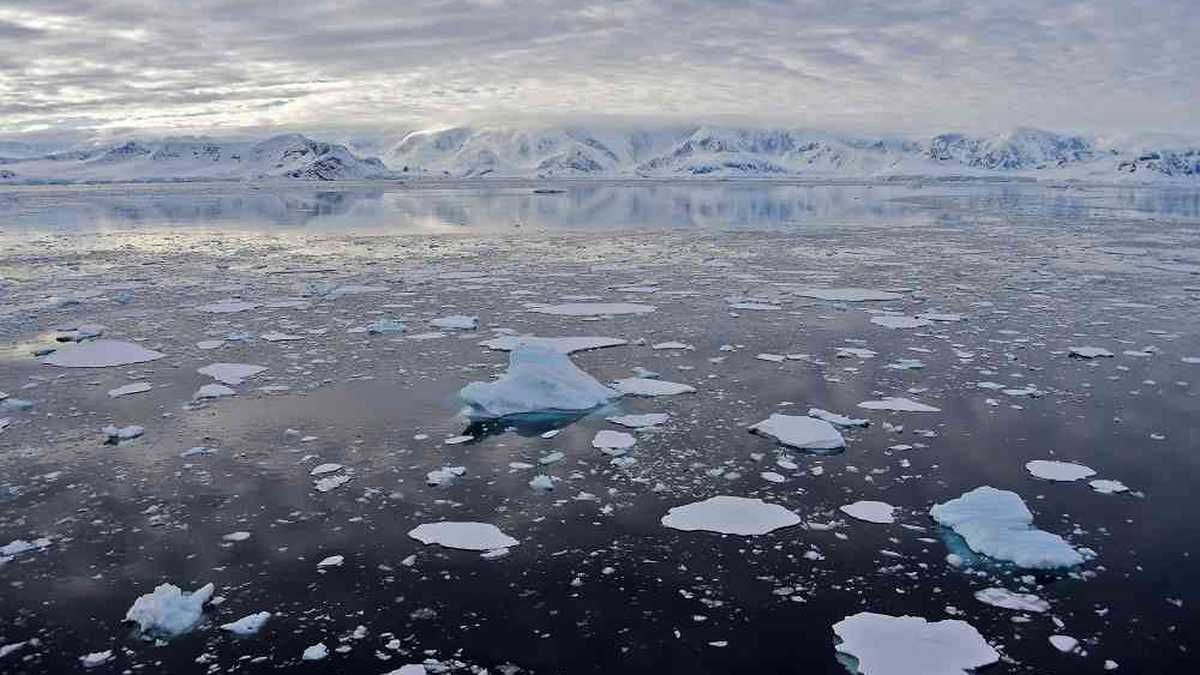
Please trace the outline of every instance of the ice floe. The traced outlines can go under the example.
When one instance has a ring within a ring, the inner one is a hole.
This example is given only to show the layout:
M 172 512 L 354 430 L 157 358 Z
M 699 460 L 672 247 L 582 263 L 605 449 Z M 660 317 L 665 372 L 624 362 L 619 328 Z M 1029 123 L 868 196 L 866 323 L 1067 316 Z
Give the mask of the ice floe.
M 1065 653 L 1069 653 L 1075 651 L 1079 644 L 1077 639 L 1067 635 L 1057 634 L 1049 637 L 1048 640 L 1053 647 L 1060 652 Z
M 538 305 L 531 307 L 529 311 L 542 314 L 577 317 L 606 316 L 637 314 L 646 314 L 656 311 L 656 306 L 638 303 L 573 302 L 547 305 Z
M 86 669 L 90 669 L 104 664 L 114 659 L 114 655 L 112 650 L 105 650 L 103 651 L 95 652 L 82 655 L 78 659 L 82 667 Z
M 226 385 L 235 386 L 241 384 L 244 380 L 263 372 L 268 368 L 263 366 L 240 363 L 214 363 L 198 369 L 199 373 L 213 378 Z
M 200 620 L 203 612 L 203 605 L 212 598 L 215 588 L 213 584 L 209 583 L 191 592 L 185 592 L 175 585 L 169 584 L 162 584 L 156 587 L 153 592 L 138 597 L 126 613 L 125 621 L 137 623 L 142 634 L 153 637 L 172 637 L 188 631 Z
M 479 323 L 478 316 L 456 315 L 444 316 L 432 320 L 428 323 L 438 328 L 452 330 L 477 330 Z
M 476 551 L 488 551 L 516 546 L 520 541 L 502 532 L 497 526 L 488 523 L 443 521 L 443 522 L 422 524 L 410 531 L 407 535 L 427 545 L 436 544 L 447 548 Z
M 233 622 L 220 625 L 220 629 L 239 635 L 250 635 L 258 633 L 265 624 L 272 616 L 271 612 L 261 611 L 243 617 Z
M 870 424 L 869 420 L 865 419 L 852 418 L 831 412 L 818 408 L 812 407 L 807 412 L 807 416 L 822 420 L 839 427 L 865 427 Z
M 111 367 L 149 362 L 165 357 L 164 353 L 144 348 L 134 343 L 114 340 L 95 340 L 62 347 L 43 357 L 42 362 L 49 365 L 71 368 L 90 368 Z
M 592 440 L 592 447 L 606 451 L 615 450 L 624 450 L 632 447 L 636 444 L 636 439 L 633 435 L 623 432 L 608 430 L 602 430 L 597 432 Z
M 850 287 L 846 288 L 809 288 L 791 291 L 794 294 L 803 297 L 829 301 L 847 302 L 887 301 L 899 300 L 904 297 L 897 293 L 870 289 Z
M 635 414 L 605 417 L 606 421 L 625 427 L 638 429 L 656 426 L 667 422 L 670 416 L 666 413 L 650 413 L 646 414 Z
M 1128 487 L 1121 482 L 1116 480 L 1106 479 L 1097 479 L 1089 482 L 1090 487 L 1095 491 L 1102 494 L 1118 494 L 1128 491 Z
M 940 524 L 954 530 L 972 550 L 995 559 L 1012 562 L 1021 567 L 1043 569 L 1074 566 L 1083 562 L 1083 557 L 1060 536 L 1034 528 L 1032 514 L 1018 494 L 986 486 L 981 486 L 947 502 L 935 505 L 930 510 L 931 516 Z
M 839 507 L 840 511 L 856 519 L 868 522 L 882 524 L 890 524 L 894 522 L 894 512 L 896 507 L 884 502 L 869 501 L 860 501 Z
M 116 398 L 129 395 L 147 392 L 152 389 L 152 385 L 148 382 L 137 382 L 118 387 L 110 390 L 106 393 L 109 397 Z
M 329 653 L 328 649 L 324 643 L 318 643 L 304 648 L 300 658 L 304 661 L 315 661 L 322 660 L 327 657 Z
M 701 530 L 733 535 L 750 536 L 763 535 L 778 529 L 798 525 L 801 521 L 799 516 L 782 506 L 756 499 L 733 496 L 717 496 L 705 500 L 671 508 L 661 519 L 661 524 L 669 528 L 686 531 Z
M 1049 460 L 1033 460 L 1025 464 L 1026 470 L 1035 477 L 1053 481 L 1067 482 L 1080 480 L 1097 474 L 1094 470 L 1087 466 L 1075 463 Z
M 476 382 L 468 384 L 460 390 L 459 396 L 468 406 L 468 414 L 474 417 L 494 418 L 531 413 L 563 413 L 587 411 L 605 404 L 618 397 L 619 393 L 606 387 L 576 366 L 565 353 L 546 345 L 524 344 L 511 351 L 508 370 L 498 381 L 486 383 Z
M 809 450 L 833 450 L 845 447 L 845 440 L 836 427 L 824 420 L 806 416 L 792 416 L 775 413 L 748 428 L 753 433 L 773 438 L 786 446 Z
M 1114 353 L 1104 348 L 1089 346 L 1082 347 L 1069 347 L 1069 355 L 1073 357 L 1085 359 L 1106 358 L 1110 358 L 1114 357 Z
M 866 675 L 963 675 L 998 661 L 1000 656 L 973 626 L 961 620 L 953 619 L 931 622 L 916 616 L 893 616 L 861 611 L 834 624 L 833 631 L 840 641 L 836 646 L 837 651 L 854 659 L 856 672 Z
M 697 390 L 689 385 L 642 377 L 618 379 L 611 383 L 613 389 L 622 394 L 634 396 L 651 397 L 675 395 L 687 393 L 693 393 Z
M 624 345 L 628 344 L 627 340 L 617 338 L 581 336 L 577 337 L 555 337 L 517 336 L 505 335 L 480 342 L 479 344 L 493 350 L 504 351 L 511 351 L 520 345 L 531 344 L 546 345 L 565 354 Z
M 902 397 L 886 397 L 879 400 L 865 401 L 858 404 L 858 407 L 873 410 L 882 410 L 902 412 L 940 412 L 939 408 Z
M 225 385 L 213 383 L 201 386 L 194 394 L 192 398 L 197 401 L 232 396 L 236 395 L 236 391 Z
M 871 317 L 870 322 L 877 325 L 892 329 L 908 329 L 922 327 L 932 325 L 933 321 L 921 318 L 896 315 L 886 314 Z
M 1031 594 L 1013 592 L 1003 588 L 995 587 L 978 590 L 974 595 L 980 602 L 997 607 L 1013 610 L 1040 613 L 1048 611 L 1050 607 L 1049 603 L 1035 595 Z
M 115 425 L 107 425 L 102 430 L 106 437 L 106 443 L 111 444 L 116 444 L 122 441 L 135 439 L 143 435 L 145 431 L 144 427 L 136 425 L 130 425 L 123 427 L 119 427 Z

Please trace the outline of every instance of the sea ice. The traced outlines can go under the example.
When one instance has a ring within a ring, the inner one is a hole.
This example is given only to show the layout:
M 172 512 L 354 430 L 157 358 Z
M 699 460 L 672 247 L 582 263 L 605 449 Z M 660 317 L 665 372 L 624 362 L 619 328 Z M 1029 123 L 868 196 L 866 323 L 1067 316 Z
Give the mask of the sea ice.
M 301 658 L 305 661 L 315 661 L 325 659 L 328 655 L 328 649 L 324 643 L 319 643 L 306 647 L 302 653 Z
M 347 475 L 337 475 L 321 478 L 314 482 L 314 489 L 322 493 L 329 492 L 349 482 L 352 478 Z
M 298 341 L 304 339 L 303 336 L 299 335 L 285 333 L 278 331 L 271 331 L 258 336 L 263 340 L 270 342 L 281 342 Z
M 427 484 L 431 486 L 445 486 L 451 484 L 456 478 L 465 474 L 466 468 L 462 466 L 444 466 L 441 468 L 427 473 Z
M 622 346 L 628 344 L 628 340 L 605 337 L 557 337 L 553 338 L 530 336 L 515 336 L 505 335 L 480 342 L 479 344 L 490 349 L 500 351 L 511 351 L 520 345 L 529 344 L 539 344 L 551 347 L 565 354 L 617 346 Z
M 750 426 L 749 430 L 753 433 L 773 438 L 785 445 L 796 448 L 812 450 L 831 450 L 845 447 L 845 441 L 840 432 L 831 424 L 824 420 L 806 416 L 793 416 L 774 413 L 767 419 Z
M 717 496 L 705 500 L 671 508 L 661 519 L 661 524 L 670 528 L 686 531 L 700 530 L 744 536 L 764 535 L 777 529 L 793 526 L 801 522 L 800 517 L 783 506 L 767 503 L 761 500 L 734 496 Z
M 950 501 L 933 506 L 929 512 L 936 522 L 954 530 L 973 551 L 1001 560 L 1010 561 L 1021 567 L 1043 569 L 1074 566 L 1083 562 L 1083 556 L 1059 536 L 1033 527 L 1033 517 L 1020 496 L 1013 492 L 1001 490 L 988 486 L 980 486 Z
M 262 627 L 272 616 L 270 612 L 263 611 L 245 616 L 233 622 L 220 625 L 220 629 L 239 635 L 247 635 L 256 634 Z
M 886 314 L 871 317 L 870 322 L 874 324 L 893 329 L 908 329 L 932 325 L 932 321 L 928 319 Z
M 1048 611 L 1050 607 L 1049 603 L 1033 594 L 1017 593 L 996 586 L 976 591 L 975 596 L 977 600 L 986 604 L 1006 609 L 1021 611 L 1040 613 Z
M 869 420 L 865 419 L 852 418 L 824 410 L 819 408 L 811 407 L 807 412 L 807 416 L 822 420 L 839 427 L 865 427 L 870 424 Z
M 601 430 L 596 433 L 592 441 L 592 447 L 603 450 L 624 450 L 634 446 L 636 442 L 636 438 L 633 435 L 623 432 L 608 430 Z
M 82 666 L 86 669 L 88 669 L 102 665 L 112 660 L 115 657 L 111 649 L 99 652 L 89 653 L 79 657 L 78 658 Z
M 52 542 L 49 538 L 38 538 L 31 542 L 19 539 L 0 547 L 0 556 L 9 557 L 30 551 L 37 550 L 50 546 Z
M 612 383 L 612 387 L 621 394 L 646 397 L 665 396 L 696 392 L 695 388 L 689 385 L 642 377 L 636 377 L 617 380 Z
M 461 522 L 444 521 L 436 523 L 428 523 L 420 525 L 409 532 L 409 536 L 425 544 L 437 544 L 447 548 L 476 551 L 487 551 L 515 546 L 520 542 L 507 535 L 494 525 L 480 522 Z
M 255 309 L 258 304 L 235 299 L 226 299 L 197 307 L 197 309 L 204 312 L 220 314 L 230 314 Z
M 606 417 L 605 420 L 624 427 L 640 429 L 659 425 L 667 422 L 669 418 L 669 414 L 665 413 L 649 413 L 637 415 L 636 414 Z
M 579 412 L 589 410 L 605 404 L 619 396 L 617 392 L 606 387 L 576 366 L 565 353 L 544 345 L 524 344 L 513 350 L 510 355 L 508 372 L 496 381 L 487 383 L 473 382 L 462 388 L 458 395 L 469 405 L 469 414 L 474 417 L 493 418 L 529 413 Z
M 956 619 L 928 622 L 925 618 L 910 616 L 892 616 L 868 612 L 861 612 L 833 624 L 833 632 L 842 641 L 836 645 L 836 650 L 853 658 L 857 672 L 866 675 L 962 675 L 998 661 L 999 655 L 972 625 Z
M 1105 358 L 1110 358 L 1114 356 L 1112 352 L 1106 349 L 1097 347 L 1086 346 L 1084 347 L 1069 347 L 1069 355 L 1073 357 L 1086 359 Z
M 886 397 L 880 400 L 867 401 L 859 403 L 857 407 L 873 410 L 883 410 L 903 412 L 940 412 L 940 409 L 935 407 L 905 398 L 899 397 Z
M 451 315 L 434 319 L 429 322 L 433 326 L 444 329 L 459 330 L 474 330 L 478 328 L 479 320 L 477 316 L 457 315 Z
M 214 363 L 198 369 L 199 373 L 213 378 L 226 385 L 235 386 L 241 384 L 244 380 L 254 376 L 266 370 L 266 367 L 257 365 L 237 363 Z
M 840 511 L 854 518 L 868 522 L 882 524 L 890 524 L 894 522 L 894 516 L 895 506 L 879 501 L 859 501 L 854 503 L 839 507 Z
M 902 295 L 890 292 L 860 288 L 809 288 L 793 291 L 794 294 L 799 296 L 829 301 L 848 302 L 889 301 L 903 299 Z
M 1036 477 L 1048 480 L 1066 482 L 1075 481 L 1095 475 L 1095 471 L 1089 467 L 1079 464 L 1067 462 L 1047 460 L 1034 460 L 1026 463 L 1025 467 L 1029 473 Z
M 192 592 L 184 592 L 178 587 L 171 584 L 162 584 L 156 587 L 153 592 L 138 597 L 127 612 L 124 620 L 137 623 L 142 634 L 154 637 L 170 637 L 184 633 L 191 629 L 201 618 L 204 604 L 212 598 L 215 589 L 214 584 L 210 583 Z
M 1078 646 L 1078 640 L 1073 637 L 1059 634 L 1050 636 L 1048 640 L 1053 647 L 1059 651 L 1065 653 L 1069 653 L 1075 650 Z
M 118 427 L 115 425 L 107 425 L 102 430 L 106 437 L 106 443 L 115 444 L 121 441 L 130 440 L 137 438 L 143 435 L 145 431 L 143 427 L 136 425 L 131 425 L 123 427 Z
M 638 314 L 646 314 L 656 311 L 656 306 L 637 303 L 609 303 L 587 302 L 576 302 L 548 305 L 540 305 L 532 307 L 528 310 L 537 313 L 564 316 L 581 317 Z
M 112 340 L 96 340 L 66 346 L 51 353 L 43 358 L 42 362 L 49 365 L 72 368 L 92 368 L 120 366 L 148 362 L 163 358 L 165 354 L 144 348 L 134 343 Z
M 324 558 L 316 564 L 318 569 L 324 569 L 336 567 L 341 567 L 344 563 L 345 559 L 343 555 L 334 555 Z
M 1119 481 L 1106 479 L 1097 479 L 1089 482 L 1089 484 L 1094 491 L 1104 494 L 1113 494 L 1122 493 L 1128 491 L 1128 487 Z
M 115 388 L 108 391 L 107 396 L 115 398 L 150 391 L 153 386 L 147 382 L 137 382 Z
M 322 463 L 310 470 L 310 476 L 319 476 L 330 473 L 333 473 L 342 469 L 343 465 L 336 463 Z
M 916 318 L 921 319 L 925 319 L 936 322 L 959 322 L 963 320 L 963 315 L 951 313 L 927 312 L 925 313 L 917 313 Z
M 372 322 L 366 326 L 366 331 L 370 334 L 399 333 L 405 333 L 407 330 L 407 326 L 401 322 L 392 320 L 383 319 Z
M 213 399 L 237 395 L 236 391 L 225 385 L 213 383 L 201 386 L 193 395 L 193 399 L 197 401 L 209 399 Z

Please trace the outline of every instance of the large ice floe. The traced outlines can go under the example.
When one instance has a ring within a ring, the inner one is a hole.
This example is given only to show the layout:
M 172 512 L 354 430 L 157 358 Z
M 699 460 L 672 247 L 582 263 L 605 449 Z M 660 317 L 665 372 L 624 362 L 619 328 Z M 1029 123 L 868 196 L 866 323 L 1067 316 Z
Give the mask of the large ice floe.
M 902 299 L 904 297 L 898 293 L 862 288 L 809 288 L 793 291 L 794 294 L 803 297 L 829 301 L 848 302 L 889 301 Z
M 893 616 L 861 611 L 834 624 L 833 631 L 840 641 L 836 646 L 837 651 L 853 659 L 853 671 L 865 675 L 962 675 L 998 661 L 1000 656 L 973 626 L 961 620 L 946 620 L 930 622 L 919 616 Z
M 490 349 L 500 351 L 511 351 L 519 346 L 532 344 L 549 346 L 565 354 L 577 352 L 624 345 L 628 344 L 627 340 L 616 338 L 583 336 L 573 337 L 548 337 L 504 335 L 480 342 L 479 344 Z
M 1032 514 L 1018 494 L 986 486 L 981 486 L 947 502 L 932 506 L 930 513 L 934 520 L 961 536 L 971 550 L 998 560 L 1008 561 L 1025 568 L 1048 569 L 1073 566 L 1083 562 L 1083 557 L 1060 536 L 1034 528 Z
M 881 501 L 858 501 L 851 504 L 840 506 L 839 510 L 855 519 L 878 524 L 890 524 L 894 522 L 894 512 L 896 507 Z
M 646 314 L 656 311 L 656 306 L 638 303 L 573 302 L 569 303 L 546 305 L 538 305 L 530 308 L 529 311 L 537 313 L 553 315 L 579 317 L 606 316 L 636 314 Z
M 171 584 L 162 584 L 156 587 L 153 592 L 138 597 L 127 612 L 124 620 L 137 623 L 142 634 L 151 637 L 172 637 L 186 632 L 198 623 L 203 613 L 203 605 L 212 598 L 215 588 L 213 584 L 209 583 L 191 592 L 186 592 Z
M 236 363 L 214 363 L 198 369 L 199 373 L 213 378 L 224 384 L 234 386 L 241 384 L 244 380 L 265 371 L 267 367 L 250 364 Z
M 676 395 L 686 393 L 694 393 L 697 389 L 689 385 L 648 378 L 634 377 L 617 380 L 611 383 L 613 388 L 622 394 L 634 396 L 650 397 Z
M 1077 481 L 1095 475 L 1096 471 L 1084 465 L 1068 462 L 1049 460 L 1034 460 L 1026 463 L 1025 467 L 1028 472 L 1034 476 L 1046 480 L 1066 482 Z
M 70 368 L 90 368 L 111 367 L 148 362 L 163 358 L 165 354 L 142 347 L 134 343 L 114 340 L 96 340 L 66 346 L 51 353 L 42 359 L 44 364 Z
M 443 521 L 443 522 L 422 524 L 410 531 L 407 535 L 427 545 L 436 544 L 447 548 L 476 551 L 490 551 L 512 547 L 520 542 L 516 539 L 507 535 L 494 525 L 488 523 Z
M 468 415 L 479 418 L 493 418 L 532 413 L 573 413 L 587 411 L 603 405 L 618 397 L 619 393 L 605 386 L 577 367 L 566 354 L 553 347 L 542 344 L 523 344 L 512 350 L 507 373 L 492 383 L 473 382 L 460 389 L 459 396 L 468 406 Z
M 805 450 L 822 451 L 837 450 L 845 447 L 845 440 L 835 426 L 824 420 L 806 416 L 789 416 L 791 415 L 771 414 L 769 418 L 748 427 L 752 433 L 773 438 L 785 445 Z
M 801 521 L 799 516 L 780 505 L 767 503 L 761 500 L 734 496 L 717 496 L 705 500 L 671 508 L 661 519 L 661 524 L 669 528 L 687 531 L 699 530 L 745 536 L 764 535 L 777 529 L 798 525 Z

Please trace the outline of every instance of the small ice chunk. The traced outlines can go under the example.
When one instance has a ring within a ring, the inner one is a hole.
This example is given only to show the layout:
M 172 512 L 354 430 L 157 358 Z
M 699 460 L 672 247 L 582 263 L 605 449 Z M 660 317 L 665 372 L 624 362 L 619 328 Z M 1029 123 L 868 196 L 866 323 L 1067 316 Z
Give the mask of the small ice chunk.
M 1058 634 L 1050 636 L 1048 640 L 1053 647 L 1059 651 L 1065 653 L 1073 652 L 1078 646 L 1078 640 L 1070 636 Z
M 1025 467 L 1028 472 L 1036 477 L 1048 480 L 1066 482 L 1075 481 L 1095 475 L 1095 471 L 1089 467 L 1076 463 L 1048 460 L 1034 460 L 1026 463 Z
M 686 531 L 695 531 L 699 530 L 744 536 L 764 535 L 777 529 L 793 526 L 801 522 L 800 517 L 783 506 L 767 503 L 761 500 L 734 496 L 717 496 L 705 500 L 671 508 L 661 519 L 661 524 L 669 528 Z
M 602 430 L 597 432 L 592 441 L 592 447 L 603 450 L 622 450 L 630 448 L 636 443 L 636 439 L 633 435 L 623 432 L 608 430 Z
M 431 486 L 445 486 L 450 484 L 457 478 L 465 474 L 466 468 L 462 466 L 444 466 L 441 468 L 427 473 L 427 484 Z
M 1128 491 L 1128 487 L 1121 482 L 1116 480 L 1104 479 L 1097 479 L 1089 482 L 1090 487 L 1095 491 L 1104 494 L 1113 494 L 1122 493 Z
M 949 527 L 962 537 L 972 550 L 996 559 L 1010 561 L 1021 567 L 1040 569 L 1048 569 L 1078 565 L 1083 562 L 1083 557 L 1060 536 L 1034 528 L 1032 515 L 1018 494 L 986 486 L 981 486 L 947 502 L 935 505 L 930 510 L 931 516 L 941 525 Z
M 38 538 L 31 542 L 26 540 L 18 539 L 0 547 L 0 556 L 7 557 L 15 556 L 19 554 L 35 550 L 39 550 L 50 546 L 52 542 L 49 538 Z
M 1013 610 L 1040 613 L 1048 611 L 1050 607 L 1049 603 L 1033 594 L 1017 593 L 996 586 L 976 591 L 975 596 L 980 602 L 997 607 Z
M 656 306 L 638 303 L 611 303 L 589 302 L 576 302 L 548 305 L 538 305 L 531 307 L 529 311 L 542 314 L 577 317 L 606 316 L 613 315 L 646 314 L 656 311 Z
M 806 413 L 810 417 L 822 420 L 839 427 L 865 427 L 870 424 L 869 420 L 853 418 L 834 413 L 819 408 L 812 407 Z
M 398 321 L 385 319 L 381 319 L 371 323 L 366 326 L 366 331 L 370 334 L 396 333 L 401 334 L 407 332 L 407 326 L 403 323 Z
M 196 401 L 226 397 L 236 395 L 236 391 L 225 385 L 213 383 L 201 386 L 194 394 L 192 399 Z
M 809 450 L 833 450 L 845 447 L 845 441 L 840 432 L 831 424 L 824 420 L 806 416 L 793 416 L 774 413 L 767 419 L 750 426 L 749 430 L 753 433 L 773 438 L 786 446 Z
M 92 368 L 120 366 L 148 362 L 163 358 L 165 354 L 144 348 L 134 343 L 114 340 L 95 340 L 64 347 L 53 352 L 43 358 L 42 362 L 49 365 L 72 368 Z
M 870 322 L 877 325 L 892 329 L 908 329 L 922 327 L 932 325 L 932 321 L 928 319 L 888 314 L 872 316 Z
M 209 583 L 189 593 L 171 584 L 162 584 L 156 587 L 152 593 L 145 594 L 137 598 L 126 614 L 125 621 L 137 623 L 142 634 L 154 637 L 172 637 L 188 631 L 201 619 L 204 604 L 212 598 L 215 588 L 213 584 Z
M 429 322 L 433 326 L 444 329 L 457 330 L 476 330 L 479 324 L 479 320 L 477 316 L 458 315 L 451 315 L 434 319 Z
M 239 542 L 248 540 L 253 535 L 247 531 L 237 531 L 223 535 L 222 539 L 225 541 L 234 542 Z
M 694 346 L 678 341 L 669 341 L 658 343 L 652 345 L 652 349 L 657 350 L 694 350 Z
M 612 383 L 612 387 L 621 394 L 636 396 L 649 397 L 675 395 L 687 393 L 693 393 L 697 390 L 689 385 L 641 377 L 619 379 Z
M 244 380 L 254 376 L 266 370 L 266 367 L 257 365 L 237 363 L 214 363 L 197 370 L 199 373 L 213 378 L 226 385 L 235 386 L 241 384 Z
M 840 511 L 854 518 L 868 522 L 882 524 L 890 524 L 894 522 L 894 515 L 895 507 L 884 502 L 876 501 L 860 501 L 839 507 Z
M 338 471 L 342 469 L 343 465 L 336 463 L 322 463 L 310 470 L 310 476 L 319 476 Z
M 344 563 L 345 559 L 343 555 L 332 555 L 323 559 L 317 563 L 317 569 L 323 569 L 337 567 L 341 567 Z
M 152 390 L 152 385 L 148 382 L 137 382 L 118 387 L 110 390 L 107 393 L 108 396 L 114 398 L 146 392 Z
M 221 629 L 241 636 L 256 634 L 271 617 L 272 613 L 265 611 L 261 611 L 243 617 L 233 622 L 220 625 Z
M 314 481 L 314 489 L 322 493 L 326 493 L 342 486 L 350 481 L 351 477 L 347 475 L 336 475 L 322 478 Z
M 507 535 L 494 525 L 480 522 L 464 522 L 442 521 L 442 522 L 422 524 L 410 531 L 407 535 L 425 544 L 437 544 L 447 548 L 477 551 L 485 551 L 516 546 L 520 541 Z
M 88 669 L 102 665 L 114 659 L 113 650 L 105 650 L 105 651 L 89 653 L 78 657 L 83 668 Z
M 835 646 L 836 650 L 853 658 L 858 672 L 864 675 L 963 675 L 998 661 L 1000 656 L 972 625 L 957 619 L 930 622 L 919 616 L 892 616 L 867 612 L 861 612 L 833 624 L 833 632 L 842 641 Z
M 604 419 L 610 422 L 625 427 L 638 429 L 656 426 L 664 423 L 669 420 L 669 414 L 665 413 L 649 413 L 638 415 L 634 414 L 618 416 L 611 416 Z
M 809 288 L 791 291 L 798 296 L 829 301 L 846 302 L 889 301 L 902 299 L 904 297 L 897 293 L 861 288 Z
M 529 485 L 532 489 L 540 491 L 549 491 L 554 489 L 554 484 L 553 480 L 550 476 L 543 474 L 538 474 L 529 481 Z
M 1104 358 L 1110 358 L 1115 356 L 1110 350 L 1098 347 L 1087 346 L 1083 347 L 1069 347 L 1069 356 L 1077 358 L 1087 359 Z
M 328 649 L 324 643 L 318 643 L 307 647 L 303 651 L 301 657 L 303 661 L 315 661 L 325 659 L 328 655 Z
M 866 359 L 875 357 L 878 353 L 867 348 L 845 347 L 839 347 L 835 356 L 838 358 L 848 358 L 853 357 Z
M 915 316 L 919 319 L 925 319 L 936 322 L 959 322 L 963 320 L 963 316 L 955 313 L 933 312 L 926 312 L 924 313 L 919 313 Z
M 939 408 L 918 402 L 907 398 L 899 397 L 886 397 L 879 400 L 865 401 L 858 404 L 858 407 L 873 410 L 883 410 L 903 412 L 940 412 Z
M 122 441 L 135 439 L 143 435 L 145 431 L 144 427 L 136 425 L 130 425 L 123 427 L 118 427 L 115 425 L 107 425 L 102 430 L 106 437 L 106 443 L 111 444 L 116 444 Z
M 604 386 L 574 364 L 567 355 L 551 347 L 535 344 L 523 344 L 511 352 L 508 370 L 498 381 L 486 383 L 474 382 L 462 388 L 458 395 L 469 405 L 469 414 L 474 417 L 493 418 L 530 413 L 582 412 L 601 406 L 618 397 L 617 392 Z

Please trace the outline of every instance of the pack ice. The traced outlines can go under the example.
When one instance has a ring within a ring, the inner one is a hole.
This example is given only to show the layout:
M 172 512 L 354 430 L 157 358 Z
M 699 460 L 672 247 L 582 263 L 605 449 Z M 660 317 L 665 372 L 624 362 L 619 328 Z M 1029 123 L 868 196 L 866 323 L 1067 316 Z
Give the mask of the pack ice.
M 508 370 L 498 381 L 488 383 L 473 382 L 460 389 L 459 397 L 468 404 L 471 417 L 496 418 L 512 415 L 542 412 L 550 413 L 587 411 L 605 404 L 619 396 L 617 392 L 606 387 L 576 366 L 567 355 L 552 347 L 540 344 L 522 344 L 511 352 Z
M 126 613 L 125 620 L 137 623 L 141 634 L 158 637 L 171 637 L 188 631 L 200 620 L 204 604 L 212 598 L 215 588 L 213 584 L 209 583 L 191 592 L 185 592 L 175 585 L 169 584 L 162 584 L 156 587 L 153 592 L 138 597 Z
M 612 383 L 613 388 L 622 394 L 635 396 L 650 397 L 676 395 L 686 393 L 693 393 L 697 390 L 689 385 L 642 377 L 634 377 L 617 380 Z
M 861 612 L 833 624 L 833 632 L 842 641 L 836 645 L 836 650 L 853 658 L 856 672 L 866 675 L 960 675 L 999 661 L 999 655 L 973 626 L 961 620 L 928 621 L 922 617 L 885 615 L 869 612 Z
M 799 516 L 780 505 L 767 503 L 761 500 L 734 496 L 717 496 L 705 500 L 671 508 L 661 519 L 661 524 L 669 528 L 686 531 L 695 531 L 699 530 L 745 536 L 763 535 L 778 529 L 796 525 L 801 521 Z
M 516 546 L 520 541 L 505 534 L 497 526 L 488 523 L 443 521 L 442 522 L 422 524 L 410 531 L 407 535 L 425 544 L 436 544 L 448 548 L 476 551 L 489 551 Z
M 840 432 L 831 424 L 825 420 L 806 416 L 794 416 L 779 414 L 771 414 L 769 418 L 748 427 L 752 433 L 774 438 L 784 445 L 801 449 L 814 450 L 833 450 L 845 447 L 845 441 Z
M 111 367 L 148 362 L 163 358 L 165 354 L 144 348 L 134 343 L 112 340 L 95 340 L 61 348 L 44 357 L 41 362 L 50 365 L 72 368 L 88 368 Z
M 955 499 L 933 506 L 930 510 L 931 516 L 940 524 L 952 529 L 961 536 L 972 550 L 993 558 L 1012 562 L 1022 568 L 1049 569 L 1079 565 L 1084 558 L 1060 536 L 1034 528 L 1032 514 L 1018 494 L 986 486 L 980 486 Z

